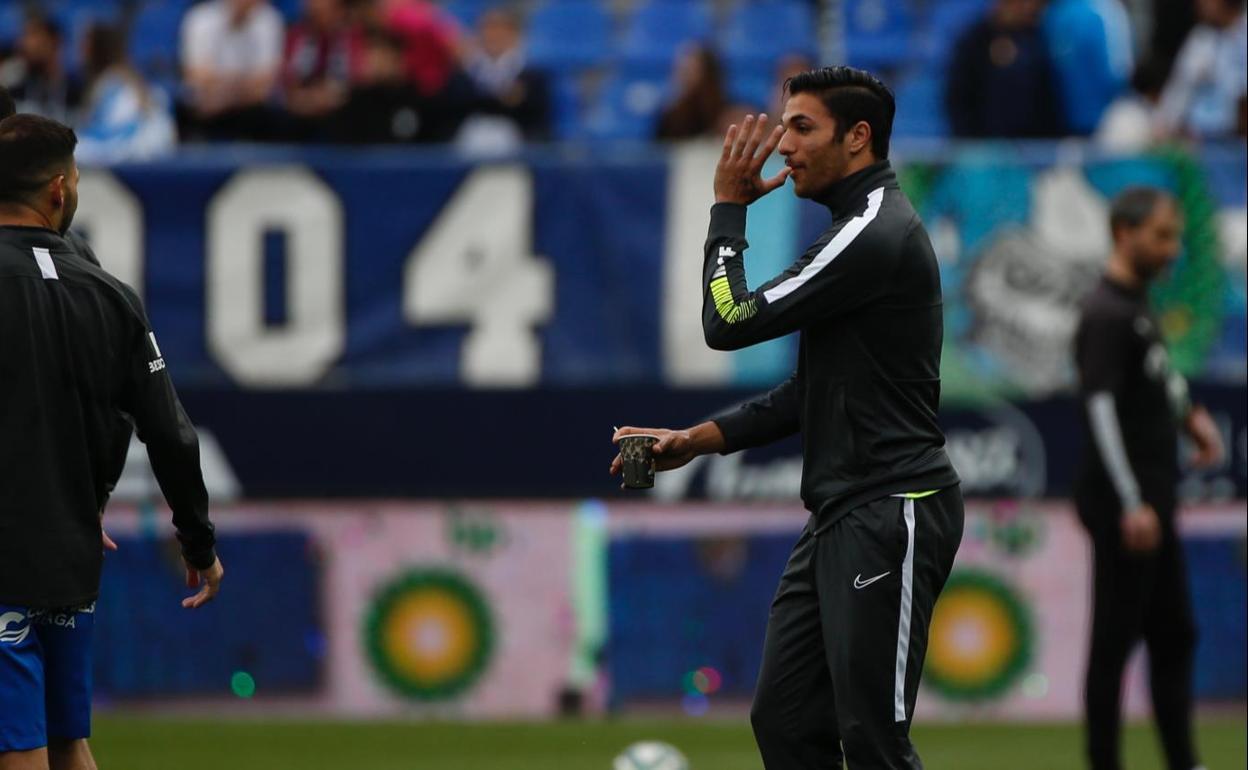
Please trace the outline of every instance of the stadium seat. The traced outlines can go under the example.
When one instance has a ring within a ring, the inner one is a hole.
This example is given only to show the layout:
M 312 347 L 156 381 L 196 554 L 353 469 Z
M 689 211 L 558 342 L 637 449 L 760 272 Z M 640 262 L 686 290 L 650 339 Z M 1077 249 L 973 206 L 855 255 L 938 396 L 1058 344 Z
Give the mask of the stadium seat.
M 21 33 L 24 16 L 24 10 L 16 3 L 0 5 L 0 48 L 8 48 L 12 46 Z
M 844 14 L 844 38 L 848 61 L 851 65 L 873 70 L 888 70 L 903 64 L 912 58 L 915 26 L 912 9 L 908 0 L 846 0 Z
M 754 70 L 757 77 L 760 71 L 769 73 L 781 56 L 792 53 L 814 54 L 818 48 L 816 36 L 816 22 L 810 4 L 789 0 L 778 0 L 774 2 L 745 2 L 734 9 L 718 39 L 719 50 L 730 67 Z
M 666 77 L 657 77 L 644 70 L 638 71 L 624 71 L 615 73 L 604 83 L 599 97 L 585 116 L 584 136 L 591 139 L 606 140 L 648 140 L 653 137 L 656 119 L 665 101 L 668 85 Z
M 565 72 L 554 75 L 551 79 L 551 96 L 553 119 L 553 132 L 556 139 L 563 140 L 577 139 L 583 132 L 584 93 L 585 86 L 580 75 Z
M 443 5 L 443 10 L 454 19 L 465 29 L 473 29 L 481 15 L 487 10 L 500 4 L 494 0 L 450 0 Z
M 548 3 L 536 10 L 529 19 L 527 48 L 530 63 L 553 72 L 580 70 L 607 62 L 611 56 L 612 40 L 610 19 L 598 2 L 569 1 Z
M 129 41 L 129 52 L 133 64 L 148 77 L 164 84 L 175 82 L 179 69 L 178 50 L 180 35 L 181 20 L 186 8 L 185 4 L 176 0 L 156 0 L 143 6 L 133 20 Z
M 107 13 L 121 13 L 124 5 L 123 0 L 58 0 L 54 2 L 45 2 L 40 4 L 41 7 L 53 9 L 57 12 L 71 12 L 84 10 L 99 11 Z M 21 5 L 20 1 L 14 4 Z
M 299 20 L 303 14 L 303 0 L 269 0 L 275 8 L 276 7 L 288 24 Z
M 663 71 L 668 69 L 682 46 L 691 42 L 710 42 L 712 38 L 712 19 L 708 7 L 700 2 L 674 2 L 670 0 L 653 0 L 636 9 L 628 23 L 621 50 L 623 62 L 634 68 L 642 67 Z
M 746 73 L 736 74 L 729 72 L 727 88 L 729 100 L 735 103 L 748 105 L 761 110 L 771 111 L 775 90 L 772 78 L 764 74 Z
M 74 2 L 64 2 L 51 8 L 51 17 L 59 26 L 64 37 L 65 63 L 69 70 L 76 72 L 80 71 L 82 64 L 83 43 L 90 25 L 97 23 L 120 24 L 123 20 L 122 6 L 112 0 L 103 0 L 99 2 L 88 2 L 78 0 Z
M 927 18 L 919 47 L 924 63 L 929 66 L 943 67 L 950 51 L 966 29 L 985 15 L 991 6 L 988 0 L 944 0 L 933 6 Z
M 932 138 L 947 137 L 949 133 L 943 98 L 943 76 L 941 72 L 926 67 L 917 70 L 894 86 L 897 106 L 893 132 L 893 136 Z

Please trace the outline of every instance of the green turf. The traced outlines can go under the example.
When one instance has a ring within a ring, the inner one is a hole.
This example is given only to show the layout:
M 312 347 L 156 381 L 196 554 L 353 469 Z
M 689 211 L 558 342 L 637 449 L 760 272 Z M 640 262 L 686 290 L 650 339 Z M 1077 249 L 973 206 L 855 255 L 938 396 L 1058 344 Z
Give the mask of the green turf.
M 695 770 L 762 770 L 745 722 L 640 721 L 480 724 L 274 721 L 260 722 L 181 720 L 111 716 L 96 720 L 92 742 L 101 770 L 501 770 L 611 770 L 611 757 L 631 742 L 642 739 L 663 739 L 683 749 Z M 914 734 L 928 770 L 1074 770 L 1081 769 L 1078 727 L 1067 725 L 1013 726 L 917 726 Z M 1244 719 L 1204 719 L 1199 726 L 1199 741 L 1209 770 L 1238 770 L 1246 766 L 1246 725 Z M 1129 728 L 1126 735 L 1128 770 L 1162 769 L 1152 731 L 1142 725 Z

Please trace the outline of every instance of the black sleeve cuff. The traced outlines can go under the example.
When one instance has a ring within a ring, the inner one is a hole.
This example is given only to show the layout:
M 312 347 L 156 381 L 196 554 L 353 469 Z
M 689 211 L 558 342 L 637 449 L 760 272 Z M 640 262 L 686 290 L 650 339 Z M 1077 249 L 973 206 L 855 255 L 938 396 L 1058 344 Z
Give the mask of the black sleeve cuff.
M 198 570 L 205 570 L 211 567 L 216 560 L 215 543 L 211 542 L 206 544 L 200 543 L 191 543 L 179 533 L 178 538 L 181 544 L 181 550 L 184 560 L 191 566 Z
M 186 562 L 197 570 L 206 570 L 212 567 L 217 558 L 214 547 L 210 547 L 205 550 L 198 550 L 191 552 L 184 549 L 183 556 Z
M 713 240 L 720 238 L 744 239 L 746 230 L 746 217 L 747 207 L 743 205 L 734 203 L 717 203 L 712 205 L 708 237 Z
M 724 455 L 737 451 L 744 444 L 744 437 L 747 427 L 746 421 L 741 413 L 740 406 L 733 409 L 714 416 L 710 419 L 719 429 L 724 439 L 724 447 L 719 454 Z

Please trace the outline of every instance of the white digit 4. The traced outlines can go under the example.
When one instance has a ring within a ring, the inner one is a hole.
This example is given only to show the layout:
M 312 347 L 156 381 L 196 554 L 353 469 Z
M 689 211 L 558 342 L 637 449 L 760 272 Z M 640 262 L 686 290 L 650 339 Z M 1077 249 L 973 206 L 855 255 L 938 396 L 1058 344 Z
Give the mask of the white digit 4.
M 533 196 L 531 176 L 524 167 L 511 165 L 481 168 L 470 174 L 407 260 L 404 278 L 404 314 L 412 325 L 466 325 L 470 328 L 461 352 L 461 377 L 466 384 L 476 386 L 525 386 L 537 383 L 541 372 L 541 344 L 535 328 L 550 318 L 554 304 L 554 278 L 549 263 L 531 254 Z

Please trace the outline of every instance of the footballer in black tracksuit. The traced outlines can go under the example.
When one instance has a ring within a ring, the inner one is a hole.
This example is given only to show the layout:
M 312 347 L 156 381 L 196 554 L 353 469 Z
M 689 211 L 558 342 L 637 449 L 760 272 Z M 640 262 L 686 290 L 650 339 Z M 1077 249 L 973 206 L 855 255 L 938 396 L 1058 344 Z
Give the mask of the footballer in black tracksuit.
M 131 289 L 92 263 L 94 256 L 81 240 L 42 228 L 0 225 L 0 452 L 6 481 L 0 500 L 0 599 L 2 603 L 38 608 L 77 606 L 93 601 L 98 593 L 101 559 L 99 514 L 120 471 L 132 423 L 147 446 L 154 472 L 169 503 L 187 563 L 207 570 L 215 561 L 213 526 L 209 521 L 196 434 L 179 401 L 139 299 Z
M 744 267 L 746 206 L 722 203 L 714 205 L 705 250 L 703 324 L 708 344 L 717 349 L 737 349 L 793 332 L 801 332 L 796 372 L 772 391 L 714 418 L 730 453 L 801 432 L 803 446 L 802 498 L 811 516 L 791 555 L 772 605 L 752 713 L 755 735 L 767 770 L 839 768 L 844 760 L 854 770 L 922 767 L 908 737 L 934 603 L 950 572 L 962 534 L 963 510 L 958 477 L 947 456 L 937 416 L 943 322 L 939 268 L 924 228 L 885 159 L 837 182 L 819 199 L 831 211 L 833 223 L 789 269 L 752 292 L 747 288 Z
M 1145 286 L 1128 287 L 1106 275 L 1084 301 L 1075 339 L 1075 352 L 1088 441 L 1074 492 L 1077 509 L 1094 545 L 1094 605 L 1085 694 L 1088 725 L 1087 752 L 1093 770 L 1120 770 L 1120 702 L 1124 668 L 1138 641 L 1148 646 L 1151 692 L 1158 729 L 1169 769 L 1187 770 L 1198 766 L 1191 726 L 1193 661 L 1196 642 L 1196 629 L 1182 547 L 1175 525 L 1179 471 L 1177 446 L 1180 422 L 1192 408 L 1185 379 L 1171 368 L 1157 321 L 1149 308 Z M 1120 522 L 1145 502 L 1157 512 L 1161 535 L 1157 549 L 1148 553 L 1131 552 L 1124 546 Z

